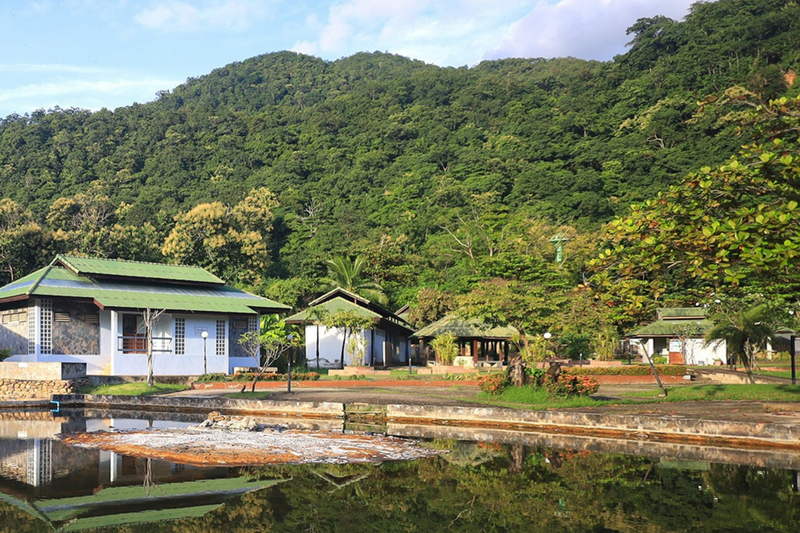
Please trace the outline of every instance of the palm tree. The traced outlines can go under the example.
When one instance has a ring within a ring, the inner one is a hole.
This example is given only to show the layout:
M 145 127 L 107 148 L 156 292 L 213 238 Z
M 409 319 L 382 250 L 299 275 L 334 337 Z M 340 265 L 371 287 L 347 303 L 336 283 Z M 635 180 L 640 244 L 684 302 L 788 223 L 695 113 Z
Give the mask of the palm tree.
M 363 256 L 357 256 L 354 261 L 350 257 L 338 256 L 326 262 L 328 269 L 328 276 L 319 281 L 330 290 L 339 287 L 347 291 L 384 305 L 388 303 L 388 299 L 384 293 L 382 288 L 378 283 L 365 279 L 364 270 L 367 263 Z
M 705 335 L 705 345 L 708 346 L 717 342 L 725 341 L 729 357 L 729 364 L 734 369 L 737 361 L 741 361 L 751 383 L 755 383 L 752 370 L 755 360 L 755 353 L 766 348 L 767 343 L 774 337 L 774 328 L 771 322 L 771 308 L 766 304 L 761 304 L 754 307 L 730 312 L 724 312 L 716 317 L 715 324 Z

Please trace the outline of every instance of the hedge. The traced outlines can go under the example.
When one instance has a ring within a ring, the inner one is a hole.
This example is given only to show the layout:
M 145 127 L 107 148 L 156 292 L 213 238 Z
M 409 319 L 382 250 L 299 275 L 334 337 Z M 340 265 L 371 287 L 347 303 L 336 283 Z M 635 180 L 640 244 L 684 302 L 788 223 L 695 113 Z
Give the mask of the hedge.
M 561 369 L 565 372 L 574 375 L 617 375 L 628 376 L 651 375 L 652 373 L 650 366 L 642 365 L 629 365 L 627 366 L 603 367 L 592 367 L 588 366 L 582 367 L 570 367 Z M 655 365 L 660 375 L 673 376 L 683 376 L 686 372 L 686 367 L 681 365 Z

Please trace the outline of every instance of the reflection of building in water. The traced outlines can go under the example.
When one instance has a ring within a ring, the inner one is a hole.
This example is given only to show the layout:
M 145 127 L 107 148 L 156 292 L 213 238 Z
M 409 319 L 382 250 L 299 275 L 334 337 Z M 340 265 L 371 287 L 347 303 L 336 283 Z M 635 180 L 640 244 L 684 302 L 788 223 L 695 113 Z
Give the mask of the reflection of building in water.
M 155 420 L 152 415 L 139 419 L 86 419 L 55 414 L 48 412 L 0 413 L 0 514 L 6 504 L 10 504 L 47 523 L 50 529 L 76 531 L 84 529 L 201 516 L 220 506 L 230 498 L 277 483 L 282 481 L 252 481 L 238 476 L 238 471 L 224 467 L 202 468 L 127 456 L 101 450 L 68 446 L 54 437 L 60 433 L 115 429 L 128 430 L 169 425 L 173 427 L 187 424 Z
M 27 483 L 35 487 L 39 487 L 44 483 L 48 483 L 52 481 L 53 476 L 52 465 L 52 441 L 48 439 L 33 439 L 27 442 Z

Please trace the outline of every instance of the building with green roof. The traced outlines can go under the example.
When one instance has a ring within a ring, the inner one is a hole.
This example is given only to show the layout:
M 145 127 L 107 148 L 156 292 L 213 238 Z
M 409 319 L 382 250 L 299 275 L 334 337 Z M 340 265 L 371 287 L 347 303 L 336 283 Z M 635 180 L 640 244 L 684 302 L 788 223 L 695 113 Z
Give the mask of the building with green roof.
M 142 319 L 144 310 L 163 311 L 153 329 L 155 375 L 196 375 L 208 372 L 231 373 L 234 367 L 257 367 L 257 361 L 243 351 L 238 341 L 243 333 L 258 328 L 260 314 L 287 312 L 288 306 L 250 294 L 225 284 L 223 280 L 198 267 L 67 256 L 59 255 L 46 267 L 0 288 L 0 349 L 10 350 L 12 355 L 7 362 L 62 362 L 85 363 L 90 375 L 146 375 L 146 339 Z
M 460 356 L 470 358 L 476 367 L 479 363 L 505 363 L 508 357 L 511 339 L 519 334 L 518 330 L 512 326 L 493 326 L 474 318 L 465 318 L 454 315 L 448 315 L 417 331 L 411 338 L 419 341 L 418 351 L 427 359 L 431 358 L 430 342 L 437 337 L 446 334 L 451 334 L 455 336 Z
M 287 318 L 286 323 L 305 326 L 306 356 L 310 364 L 316 364 L 318 353 L 320 367 L 335 368 L 352 364 L 352 354 L 345 348 L 344 362 L 342 363 L 342 345 L 345 335 L 343 328 L 328 328 L 322 324 L 324 317 L 340 313 L 350 313 L 371 320 L 373 324 L 371 328 L 359 333 L 366 345 L 364 365 L 378 367 L 386 367 L 408 364 L 409 352 L 408 338 L 413 332 L 412 326 L 395 314 L 376 303 L 341 288 L 337 288 L 312 301 L 307 309 Z
M 706 346 L 704 337 L 707 331 L 713 327 L 713 322 L 706 317 L 706 309 L 702 307 L 683 307 L 679 308 L 657 308 L 657 320 L 634 330 L 627 335 L 633 349 L 637 351 L 644 359 L 645 355 L 667 357 L 670 364 L 681 364 L 702 365 L 718 363 L 723 364 L 727 363 L 726 346 L 723 340 Z

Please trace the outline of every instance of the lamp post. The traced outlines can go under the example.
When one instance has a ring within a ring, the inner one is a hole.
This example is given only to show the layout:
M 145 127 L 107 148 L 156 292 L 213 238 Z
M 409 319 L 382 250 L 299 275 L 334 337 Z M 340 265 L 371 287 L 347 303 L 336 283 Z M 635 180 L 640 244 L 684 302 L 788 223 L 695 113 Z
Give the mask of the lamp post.
M 294 335 L 290 334 L 286 336 L 287 344 L 287 348 L 288 352 L 287 357 L 287 392 L 291 393 L 291 382 L 292 364 L 293 352 L 291 344 Z
M 204 368 L 204 374 L 207 374 L 207 339 L 209 335 L 208 331 L 204 330 L 203 332 L 202 330 L 201 336 L 203 340 L 203 348 Z
M 548 345 L 552 337 L 552 335 L 549 331 L 543 334 L 543 337 L 547 342 Z M 543 355 L 543 364 L 542 368 L 545 369 L 546 359 L 546 349 Z

